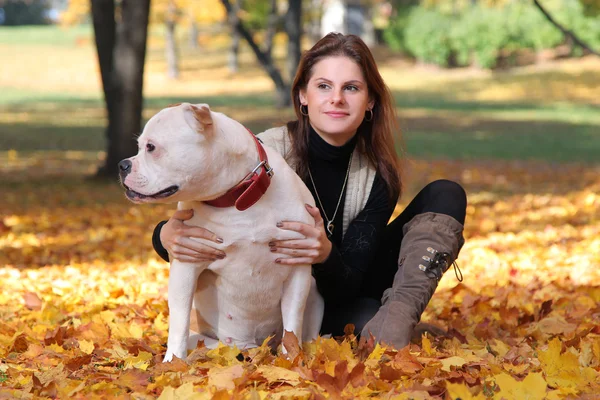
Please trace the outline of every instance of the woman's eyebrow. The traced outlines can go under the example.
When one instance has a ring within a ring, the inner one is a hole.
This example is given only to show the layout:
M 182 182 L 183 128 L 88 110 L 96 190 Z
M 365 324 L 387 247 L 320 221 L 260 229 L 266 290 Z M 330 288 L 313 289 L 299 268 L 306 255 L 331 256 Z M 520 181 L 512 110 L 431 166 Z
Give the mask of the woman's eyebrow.
M 353 84 L 354 85 L 364 85 L 364 82 L 363 82 L 359 80 L 351 80 L 343 83 L 343 85 Z M 332 81 L 328 79 L 323 77 L 320 77 L 315 79 L 315 80 L 322 81 L 328 83 L 333 83 Z

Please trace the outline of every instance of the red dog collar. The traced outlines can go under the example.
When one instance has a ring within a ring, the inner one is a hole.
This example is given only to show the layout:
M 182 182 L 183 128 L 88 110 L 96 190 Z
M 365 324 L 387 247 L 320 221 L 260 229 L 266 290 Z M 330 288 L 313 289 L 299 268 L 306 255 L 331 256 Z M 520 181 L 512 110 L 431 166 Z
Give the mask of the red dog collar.
M 234 206 L 240 211 L 244 211 L 256 203 L 264 194 L 268 188 L 272 177 L 274 173 L 268 162 L 267 155 L 258 138 L 248 129 L 248 131 L 255 141 L 259 156 L 259 164 L 239 183 L 218 198 L 203 202 L 211 206 L 222 208 Z

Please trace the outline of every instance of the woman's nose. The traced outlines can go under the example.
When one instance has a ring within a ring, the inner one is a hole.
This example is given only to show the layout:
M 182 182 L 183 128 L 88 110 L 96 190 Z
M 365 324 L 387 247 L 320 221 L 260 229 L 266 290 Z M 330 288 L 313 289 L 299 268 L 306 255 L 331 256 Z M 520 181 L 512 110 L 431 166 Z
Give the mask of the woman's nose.
M 330 101 L 331 101 L 331 104 L 342 104 L 346 101 L 344 99 L 343 90 L 341 89 L 337 90 L 333 90 L 332 93 Z

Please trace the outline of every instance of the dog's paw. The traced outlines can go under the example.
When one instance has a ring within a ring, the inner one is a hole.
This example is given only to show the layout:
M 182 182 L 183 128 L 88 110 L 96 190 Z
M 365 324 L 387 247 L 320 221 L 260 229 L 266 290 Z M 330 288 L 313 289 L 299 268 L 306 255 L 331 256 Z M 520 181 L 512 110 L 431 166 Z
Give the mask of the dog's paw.
M 167 351 L 163 360 L 163 362 L 169 362 L 173 361 L 174 358 L 178 358 L 182 360 L 185 360 L 187 356 L 187 350 L 185 346 L 173 347 L 175 346 L 168 346 Z
M 168 350 L 163 360 L 163 363 L 170 362 L 174 359 L 173 358 L 174 355 L 172 351 Z

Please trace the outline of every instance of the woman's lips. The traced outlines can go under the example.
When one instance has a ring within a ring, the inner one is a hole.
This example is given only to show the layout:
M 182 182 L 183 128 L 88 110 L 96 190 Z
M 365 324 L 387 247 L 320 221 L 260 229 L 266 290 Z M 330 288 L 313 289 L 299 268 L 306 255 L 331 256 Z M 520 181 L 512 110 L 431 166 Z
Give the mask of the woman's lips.
M 345 117 L 349 115 L 348 113 L 340 112 L 326 112 L 327 115 L 333 118 L 341 118 Z

